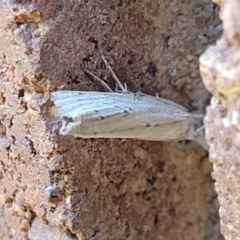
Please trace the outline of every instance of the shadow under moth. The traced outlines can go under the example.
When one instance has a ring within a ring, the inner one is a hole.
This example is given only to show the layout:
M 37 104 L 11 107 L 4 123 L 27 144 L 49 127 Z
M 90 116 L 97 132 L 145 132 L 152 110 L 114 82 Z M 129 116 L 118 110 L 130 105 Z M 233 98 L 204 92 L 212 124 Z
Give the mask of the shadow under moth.
M 107 67 L 111 72 L 115 80 L 120 91 L 115 92 L 102 80 L 90 72 L 87 71 L 93 78 L 101 83 L 109 92 L 85 91 L 57 91 L 51 93 L 51 99 L 54 104 L 51 110 L 52 114 L 62 118 L 62 125 L 59 131 L 60 135 L 71 135 L 82 138 L 125 138 L 156 141 L 187 140 L 196 140 L 203 148 L 209 149 L 204 137 L 204 128 L 202 123 L 203 115 L 190 113 L 186 108 L 169 100 L 140 93 L 133 93 L 128 91 L 126 87 L 120 82 L 103 55 L 101 57 Z

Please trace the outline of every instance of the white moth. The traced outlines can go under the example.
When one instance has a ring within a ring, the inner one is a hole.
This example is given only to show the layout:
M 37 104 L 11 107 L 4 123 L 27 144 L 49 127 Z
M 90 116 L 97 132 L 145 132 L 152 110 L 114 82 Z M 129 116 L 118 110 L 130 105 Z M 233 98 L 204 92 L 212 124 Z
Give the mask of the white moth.
M 51 99 L 54 104 L 51 110 L 52 114 L 62 118 L 62 125 L 59 132 L 62 135 L 72 135 L 76 137 L 87 138 L 125 138 L 156 141 L 187 140 L 197 140 L 204 148 L 208 148 L 202 132 L 197 130 L 201 127 L 202 116 L 189 113 L 185 108 L 169 100 L 164 99 L 140 93 L 132 93 L 127 91 L 114 74 L 113 76 L 122 92 L 93 92 L 81 91 L 56 91 L 51 94 Z M 108 86 L 94 75 L 90 74 L 104 85 L 108 90 L 112 91 Z M 113 72 L 103 55 L 102 58 L 113 74 Z

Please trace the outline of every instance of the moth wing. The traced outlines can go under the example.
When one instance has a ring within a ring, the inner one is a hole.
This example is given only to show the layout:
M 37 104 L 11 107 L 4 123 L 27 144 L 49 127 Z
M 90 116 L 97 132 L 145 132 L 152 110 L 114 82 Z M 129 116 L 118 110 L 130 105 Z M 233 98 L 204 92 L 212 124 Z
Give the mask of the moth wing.
M 75 134 L 79 133 L 81 137 L 100 138 L 128 138 L 144 140 L 163 141 L 183 139 L 189 129 L 190 121 L 192 121 L 188 118 L 176 119 L 164 119 L 158 115 L 154 114 L 153 115 L 136 112 L 122 112 L 115 115 L 111 115 L 111 117 L 105 118 L 101 120 L 90 118 L 92 119 L 83 118 L 81 125 L 76 126 L 71 132 Z
M 186 139 L 189 133 L 193 128 L 193 121 L 189 112 L 183 107 L 166 99 L 158 98 L 143 94 L 104 93 L 100 92 L 59 91 L 52 93 L 52 99 L 55 105 L 52 109 L 52 112 L 56 112 L 60 116 L 69 118 L 72 121 L 65 121 L 59 133 L 64 135 L 68 134 L 84 138 L 130 138 L 146 140 L 165 141 L 169 140 Z
M 83 137 L 80 132 L 84 129 L 87 130 L 86 126 L 83 125 L 88 121 L 88 125 L 94 124 L 97 129 L 97 127 L 101 128 L 101 120 L 106 119 L 110 119 L 112 116 L 117 115 L 120 117 L 124 117 L 120 114 L 125 114 L 127 111 L 125 107 L 128 101 L 128 94 L 117 94 L 97 92 L 64 91 L 52 92 L 51 100 L 54 102 L 54 106 L 51 109 L 51 113 L 56 116 L 63 117 L 63 125 L 60 130 L 60 134 L 66 135 L 69 134 L 78 136 Z M 126 102 L 126 104 L 120 104 Z M 78 133 L 75 132 L 78 131 Z
M 58 98 L 53 98 L 54 103 L 60 108 L 60 111 L 63 116 L 73 119 L 73 122 L 66 124 L 62 127 L 62 133 L 69 134 L 79 137 L 86 138 L 131 138 L 147 140 L 169 140 L 182 138 L 182 137 L 189 126 L 189 114 L 181 107 L 176 104 L 171 105 L 171 101 L 167 101 L 146 95 L 109 93 L 89 92 L 75 92 L 70 91 L 56 94 Z
M 55 103 L 51 110 L 52 114 L 73 119 L 73 120 L 83 115 L 90 115 L 94 116 L 95 115 L 97 119 L 99 116 L 99 114 L 104 117 L 107 113 L 107 116 L 112 110 L 112 114 L 114 114 L 121 110 L 122 106 L 118 106 L 121 104 L 116 104 L 111 100 L 112 94 L 99 92 L 95 92 L 73 91 L 58 91 L 52 93 L 51 100 Z
M 170 106 L 168 107 L 173 108 L 182 109 L 180 110 L 184 111 L 188 112 L 188 109 L 179 104 L 176 103 L 170 100 L 164 98 L 156 97 L 142 93 L 136 93 L 136 96 L 139 96 L 145 99 L 145 100 L 150 101 L 153 103 L 157 104 L 161 103 L 165 105 L 166 106 Z

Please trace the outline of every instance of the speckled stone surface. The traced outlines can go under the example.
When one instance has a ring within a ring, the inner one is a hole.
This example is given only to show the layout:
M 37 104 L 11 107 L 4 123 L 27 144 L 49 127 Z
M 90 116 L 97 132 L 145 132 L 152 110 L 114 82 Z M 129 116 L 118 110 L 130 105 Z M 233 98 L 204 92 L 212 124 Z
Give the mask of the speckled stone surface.
M 205 118 L 206 136 L 210 146 L 210 159 L 213 163 L 214 169 L 212 175 L 216 182 L 215 186 L 218 193 L 218 197 L 220 205 L 221 231 L 227 240 L 231 240 L 240 239 L 240 226 L 239 222 L 240 212 L 240 196 L 239 192 L 240 172 L 240 164 L 239 166 L 240 156 L 239 152 L 240 146 L 240 113 L 239 115 L 240 106 L 240 34 L 239 13 L 240 5 L 239 1 L 231 0 L 217 2 L 221 5 L 220 17 L 223 23 L 223 35 L 214 46 L 210 47 L 200 58 L 200 70 L 206 87 L 213 95 L 210 106 L 208 107 L 207 114 Z

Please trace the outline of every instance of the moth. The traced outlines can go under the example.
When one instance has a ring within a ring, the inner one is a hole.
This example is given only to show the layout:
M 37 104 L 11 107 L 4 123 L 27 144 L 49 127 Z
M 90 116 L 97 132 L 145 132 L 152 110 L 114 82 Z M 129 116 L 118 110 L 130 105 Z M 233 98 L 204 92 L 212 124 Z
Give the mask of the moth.
M 189 140 L 197 140 L 205 149 L 209 149 L 205 140 L 202 125 L 203 115 L 189 113 L 187 109 L 180 105 L 169 100 L 140 93 L 133 93 L 127 90 L 127 87 L 120 82 L 102 54 L 102 59 L 112 74 L 120 91 L 115 92 L 102 80 L 90 72 L 87 71 L 93 78 L 101 83 L 109 92 L 85 91 L 56 91 L 51 93 L 51 99 L 55 105 L 51 109 L 51 113 L 56 116 L 61 117 L 62 121 L 62 125 L 59 131 L 60 135 L 71 135 L 82 138 L 121 138 L 145 140 L 156 141 Z

